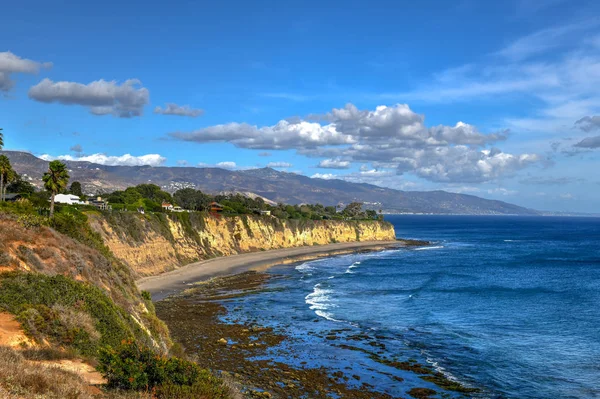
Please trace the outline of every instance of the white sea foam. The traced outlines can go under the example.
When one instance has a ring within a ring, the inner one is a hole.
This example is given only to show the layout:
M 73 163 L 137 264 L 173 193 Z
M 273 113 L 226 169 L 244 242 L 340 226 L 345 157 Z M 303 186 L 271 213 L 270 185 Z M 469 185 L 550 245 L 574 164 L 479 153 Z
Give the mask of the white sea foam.
M 315 313 L 318 316 L 326 319 L 330 321 L 337 322 L 343 322 L 342 320 L 338 320 L 334 318 L 333 318 L 331 314 L 323 311 L 321 310 L 316 310 Z
M 305 262 L 295 267 L 295 270 L 303 272 L 303 271 L 307 271 L 314 270 L 314 268 L 311 263 L 313 262 Z
M 352 269 L 357 268 L 361 263 L 362 262 L 358 261 L 350 265 L 346 271 L 344 272 L 347 274 L 354 274 L 356 273 L 352 271 Z
M 349 267 L 350 269 L 358 267 L 358 265 L 362 264 L 360 263 L 362 262 L 359 261 L 355 262 L 351 265 Z
M 311 310 L 327 310 L 334 306 L 330 303 L 329 304 L 330 299 L 329 295 L 333 292 L 332 290 L 322 289 L 321 286 L 321 282 L 313 287 L 313 292 L 309 294 L 305 297 L 305 302 L 309 305 Z
M 427 247 L 415 248 L 416 251 L 424 250 L 428 250 L 439 249 L 444 248 L 444 246 L 429 246 L 431 247 Z

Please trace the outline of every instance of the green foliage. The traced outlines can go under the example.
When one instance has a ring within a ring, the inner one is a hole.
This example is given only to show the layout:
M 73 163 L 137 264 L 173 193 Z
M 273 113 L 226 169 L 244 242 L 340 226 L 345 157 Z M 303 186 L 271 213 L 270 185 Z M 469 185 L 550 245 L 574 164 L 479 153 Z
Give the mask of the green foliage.
M 3 201 L 4 199 L 5 186 L 16 179 L 16 173 L 13 169 L 7 156 L 5 155 L 0 155 L 0 200 Z
M 43 176 L 44 186 L 46 190 L 52 193 L 56 194 L 61 192 L 65 190 L 67 186 L 69 177 L 68 171 L 66 165 L 60 161 L 56 160 L 49 163 L 49 168 L 47 172 Z
M 23 180 L 21 176 L 17 174 L 14 180 L 7 187 L 7 192 L 10 193 L 26 194 L 30 195 L 35 192 L 35 188 L 32 184 L 25 180 Z
M 364 211 L 363 213 L 362 208 L 363 204 L 359 202 L 353 202 L 346 206 L 346 207 L 342 212 L 343 215 L 350 218 L 364 218 L 365 216 Z
M 30 213 L 26 213 L 19 216 L 17 220 L 19 224 L 21 224 L 24 228 L 29 229 L 35 229 L 39 228 L 44 225 L 48 225 L 49 222 L 48 218 L 43 217 L 35 214 Z
M 77 181 L 76 181 L 72 183 L 69 190 L 70 193 L 79 197 L 82 197 L 83 195 L 81 183 Z
M 42 179 L 44 182 L 44 188 L 51 193 L 50 217 L 52 217 L 54 213 L 54 196 L 59 193 L 63 192 L 66 188 L 68 184 L 69 176 L 67 168 L 65 164 L 57 160 L 50 162 L 48 170 L 43 176 Z
M 109 387 L 127 390 L 153 390 L 156 398 L 177 398 L 208 397 L 216 399 L 224 399 L 229 398 L 228 390 L 219 379 L 213 376 L 209 371 L 202 369 L 195 363 L 175 357 L 169 358 L 162 356 L 158 356 L 151 350 L 132 341 L 124 341 L 115 349 L 108 347 L 100 352 L 98 369 L 107 380 Z
M 23 325 L 27 333 L 38 340 L 48 339 L 57 345 L 71 348 L 85 356 L 97 357 L 100 347 L 108 345 L 118 345 L 123 339 L 131 339 L 144 334 L 130 317 L 126 311 L 118 306 L 99 288 L 89 283 L 79 282 L 61 275 L 51 276 L 35 273 L 11 272 L 0 274 L 0 308 L 14 314 Z M 73 317 L 65 318 L 66 309 L 73 313 Z M 85 322 L 86 318 L 92 321 L 92 326 L 87 326 Z M 78 319 L 82 322 L 73 322 Z

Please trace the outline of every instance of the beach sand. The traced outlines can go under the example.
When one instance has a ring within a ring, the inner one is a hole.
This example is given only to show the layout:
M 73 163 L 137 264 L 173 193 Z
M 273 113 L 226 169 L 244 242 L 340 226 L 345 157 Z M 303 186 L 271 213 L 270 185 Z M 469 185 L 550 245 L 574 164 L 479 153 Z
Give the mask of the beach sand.
M 311 260 L 325 257 L 363 251 L 374 251 L 415 244 L 409 241 L 397 240 L 393 241 L 377 241 L 338 243 L 319 246 L 308 246 L 247 253 L 237 255 L 215 258 L 189 264 L 178 269 L 155 276 L 143 278 L 136 282 L 139 289 L 147 291 L 151 293 L 154 301 L 158 301 L 168 296 L 186 289 L 196 282 L 207 280 L 214 277 L 240 273 L 251 270 L 262 271 L 269 267 L 282 264 Z

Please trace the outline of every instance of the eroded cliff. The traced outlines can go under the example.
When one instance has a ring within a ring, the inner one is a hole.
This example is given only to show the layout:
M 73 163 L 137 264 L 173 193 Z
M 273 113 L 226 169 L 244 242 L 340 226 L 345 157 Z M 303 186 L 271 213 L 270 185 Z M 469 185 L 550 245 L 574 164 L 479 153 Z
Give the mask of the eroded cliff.
M 339 242 L 395 240 L 395 233 L 392 224 L 377 221 L 297 220 L 281 220 L 268 216 L 252 216 L 246 215 L 230 217 L 216 216 L 199 213 L 159 214 L 139 214 L 114 212 L 106 215 L 94 214 L 89 217 L 92 228 L 99 233 L 115 256 L 127 264 L 140 276 L 155 275 L 198 260 L 247 252 L 303 246 L 320 245 Z

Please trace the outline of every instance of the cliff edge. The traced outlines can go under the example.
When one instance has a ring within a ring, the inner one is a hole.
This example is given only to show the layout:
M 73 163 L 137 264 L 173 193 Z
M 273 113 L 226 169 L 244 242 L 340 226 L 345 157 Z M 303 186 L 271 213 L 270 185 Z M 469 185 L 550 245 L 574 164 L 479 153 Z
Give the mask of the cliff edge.
M 395 240 L 395 231 L 390 223 L 372 220 L 349 221 L 331 220 L 281 220 L 274 217 L 253 215 L 229 216 L 215 216 L 204 213 L 142 214 L 112 212 L 108 214 L 88 214 L 91 227 L 101 236 L 104 242 L 115 256 L 126 264 L 140 277 L 151 276 L 175 269 L 186 264 L 216 257 L 266 250 L 330 244 L 330 243 Z

